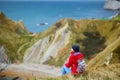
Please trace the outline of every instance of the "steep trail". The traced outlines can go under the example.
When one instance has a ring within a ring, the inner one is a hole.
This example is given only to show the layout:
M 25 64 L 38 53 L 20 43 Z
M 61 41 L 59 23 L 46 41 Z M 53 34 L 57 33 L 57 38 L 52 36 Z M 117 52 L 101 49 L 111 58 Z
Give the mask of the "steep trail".
M 19 60 L 23 59 L 22 58 L 21 51 L 24 47 L 24 46 L 28 44 L 30 42 L 28 42 L 19 47 L 19 49 L 17 51 L 17 55 L 19 56 Z
M 56 57 L 57 54 L 60 49 L 69 43 L 70 37 L 71 32 L 68 30 L 69 25 L 68 24 L 67 22 L 64 26 L 65 27 L 60 28 L 57 32 L 56 30 L 55 36 L 53 41 L 49 47 L 45 52 L 40 60 L 41 63 L 43 63 L 48 60 L 51 58 L 49 57 L 54 57 L 52 58 Z
M 21 77 L 29 78 L 32 77 L 42 78 L 49 77 L 56 77 L 61 75 L 61 68 L 56 68 L 52 66 L 45 65 L 35 64 L 26 64 L 23 63 L 19 64 L 0 64 L 0 76 L 6 75 L 5 76 Z

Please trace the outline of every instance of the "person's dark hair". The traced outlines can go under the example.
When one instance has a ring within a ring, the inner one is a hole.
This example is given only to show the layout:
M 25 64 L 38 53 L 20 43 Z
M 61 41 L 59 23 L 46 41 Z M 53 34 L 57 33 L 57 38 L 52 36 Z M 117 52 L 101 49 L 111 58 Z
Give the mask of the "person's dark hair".
M 74 51 L 75 52 L 80 52 L 80 49 L 78 45 L 73 45 L 72 48 Z

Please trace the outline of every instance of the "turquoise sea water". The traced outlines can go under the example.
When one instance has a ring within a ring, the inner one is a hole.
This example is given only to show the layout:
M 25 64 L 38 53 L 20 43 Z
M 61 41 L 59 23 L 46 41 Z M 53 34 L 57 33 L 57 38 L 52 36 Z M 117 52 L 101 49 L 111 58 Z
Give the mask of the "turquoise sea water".
M 0 11 L 4 12 L 6 16 L 13 20 L 17 21 L 22 20 L 24 23 L 27 29 L 32 32 L 37 32 L 35 33 L 41 32 L 47 29 L 51 26 L 57 21 L 64 18 L 70 18 L 77 19 L 92 18 L 108 18 L 116 14 L 116 12 L 104 10 L 103 8 L 105 3 L 105 1 L 86 1 L 72 2 L 74 1 L 69 2 L 61 1 L 57 2 L 53 1 L 41 1 L 43 2 L 37 1 L 25 1 L 21 2 L 15 1 L 10 2 L 6 1 L 0 1 Z M 46 22 L 49 24 L 47 25 L 43 25 L 39 26 L 35 24 L 43 23 L 41 22 Z

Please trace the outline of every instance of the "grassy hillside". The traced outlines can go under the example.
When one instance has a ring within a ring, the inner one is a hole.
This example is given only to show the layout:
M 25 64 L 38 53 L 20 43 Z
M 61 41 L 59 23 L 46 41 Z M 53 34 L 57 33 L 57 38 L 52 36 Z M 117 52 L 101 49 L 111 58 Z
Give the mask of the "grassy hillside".
M 62 67 L 64 63 L 67 59 L 70 54 L 70 49 L 73 44 L 78 44 L 80 47 L 80 51 L 85 55 L 85 59 L 87 63 L 87 69 L 85 73 L 81 76 L 74 76 L 76 77 L 69 75 L 65 76 L 56 78 L 47 78 L 44 80 L 81 80 L 97 80 L 115 80 L 113 79 L 119 80 L 120 78 L 120 32 L 120 18 L 119 20 L 120 15 L 117 16 L 110 20 L 106 20 L 98 19 L 100 20 L 93 19 L 89 20 L 89 19 L 78 20 L 68 19 L 63 19 L 59 21 L 52 26 L 47 30 L 41 33 L 40 33 L 34 37 L 30 36 L 30 34 L 25 28 L 22 22 L 15 22 L 9 19 L 2 13 L 0 13 L 0 45 L 3 45 L 5 48 L 8 56 L 11 61 L 14 62 L 21 61 L 23 57 L 25 51 L 36 42 L 40 39 L 41 39 L 47 36 L 50 36 L 49 40 L 50 44 L 52 43 L 54 36 L 51 35 L 53 35 L 60 29 L 64 27 L 67 22 L 68 24 L 68 29 L 71 33 L 69 41 L 70 42 L 61 48 L 60 49 L 57 54 L 56 57 L 52 57 L 47 61 L 44 63 L 46 64 L 58 66 Z M 56 40 L 60 40 L 59 39 L 60 34 L 57 38 Z M 35 80 L 37 80 L 37 78 L 32 79 Z
M 20 54 L 17 53 L 17 51 L 21 45 L 22 45 L 31 41 L 32 37 L 29 36 L 29 33 L 24 26 L 25 25 L 21 22 L 23 21 L 16 22 L 11 20 L 4 15 L 5 14 L 1 12 L 0 15 L 0 45 L 5 47 L 7 55 L 8 55 L 8 59 L 12 61 L 12 62 L 16 62 L 18 60 L 22 60 L 22 55 L 23 57 L 22 53 Z M 28 46 L 27 46 L 25 47 L 30 47 Z
M 110 20 L 94 20 L 96 19 L 90 20 L 82 20 L 76 21 L 72 19 L 65 19 L 68 21 L 66 21 L 69 25 L 69 29 L 72 33 L 70 41 L 70 43 L 62 48 L 61 48 L 59 52 L 55 58 L 52 58 L 48 61 L 45 63 L 52 65 L 61 66 L 63 65 L 65 60 L 67 59 L 70 54 L 70 49 L 73 44 L 79 44 L 81 48 L 81 53 L 82 51 L 85 55 L 85 59 L 87 62 L 87 69 L 85 73 L 80 77 L 73 77 L 67 76 L 55 78 L 46 78 L 45 80 L 81 80 L 79 79 L 86 80 L 98 80 L 96 79 L 103 80 L 119 80 L 120 78 L 120 72 L 119 74 L 120 68 L 120 31 L 120 22 L 119 15 Z
M 111 19 L 116 20 L 120 20 L 120 13 L 118 13 L 117 16 L 116 16 Z
M 64 62 L 70 54 L 68 53 L 70 53 L 70 49 L 73 44 L 77 44 L 80 45 L 81 49 L 81 53 L 82 51 L 85 55 L 86 60 L 89 60 L 96 56 L 97 54 L 103 50 L 114 41 L 119 37 L 120 31 L 120 23 L 117 19 L 117 21 L 115 20 L 82 20 L 76 21 L 72 19 L 66 19 L 64 21 L 66 20 L 66 23 L 70 24 L 69 25 L 69 29 L 72 33 L 70 41 L 70 43 L 62 48 L 61 48 L 59 52 L 55 58 L 53 58 L 46 63 L 48 63 L 52 65 L 61 66 L 62 66 Z

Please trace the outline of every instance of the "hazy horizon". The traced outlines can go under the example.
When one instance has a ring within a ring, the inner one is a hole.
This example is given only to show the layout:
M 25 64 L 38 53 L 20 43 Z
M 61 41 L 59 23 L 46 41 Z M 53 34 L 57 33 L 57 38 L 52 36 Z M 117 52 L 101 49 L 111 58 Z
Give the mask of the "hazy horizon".
M 0 0 L 1 1 L 107 1 L 105 0 Z

